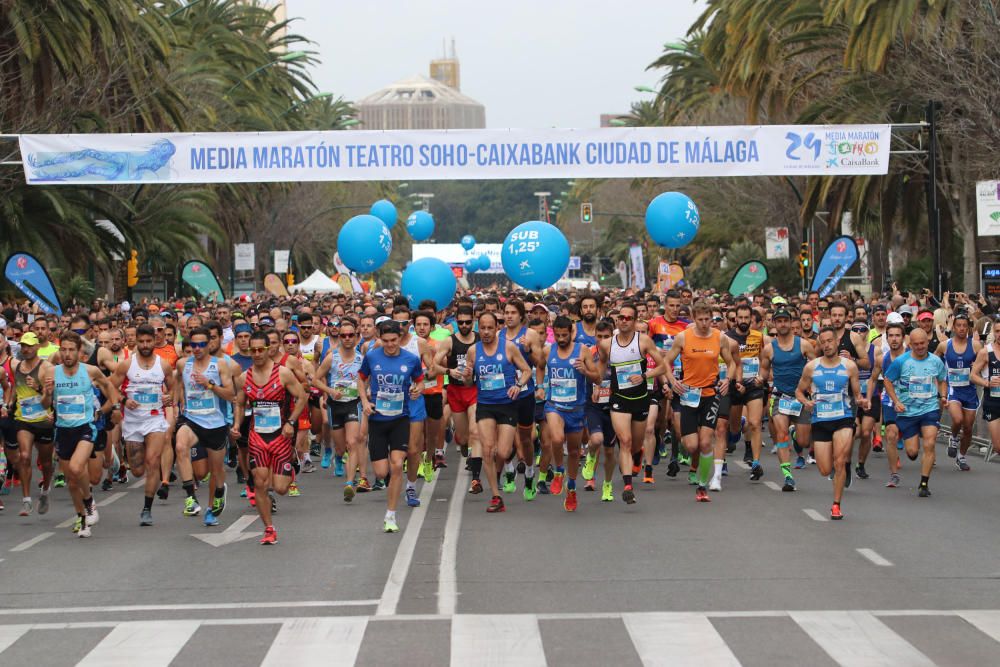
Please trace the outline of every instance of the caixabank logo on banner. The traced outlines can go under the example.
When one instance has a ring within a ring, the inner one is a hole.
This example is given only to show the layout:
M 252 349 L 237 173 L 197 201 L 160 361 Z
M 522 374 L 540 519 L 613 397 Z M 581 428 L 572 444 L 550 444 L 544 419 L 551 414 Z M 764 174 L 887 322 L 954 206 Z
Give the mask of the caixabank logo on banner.
M 852 129 L 844 128 L 833 128 L 824 130 L 800 133 L 792 131 L 786 134 L 785 168 L 813 169 L 820 165 L 831 171 L 840 171 L 845 169 L 861 169 L 879 166 L 882 162 L 880 149 L 883 141 L 887 141 L 879 130 L 863 128 Z

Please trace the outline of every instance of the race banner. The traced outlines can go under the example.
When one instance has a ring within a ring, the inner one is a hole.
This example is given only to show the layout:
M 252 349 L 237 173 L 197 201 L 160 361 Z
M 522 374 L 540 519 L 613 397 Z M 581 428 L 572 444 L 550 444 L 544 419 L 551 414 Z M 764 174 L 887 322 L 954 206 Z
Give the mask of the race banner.
M 728 291 L 732 296 L 747 295 L 752 293 L 765 283 L 768 278 L 768 274 L 766 266 L 762 262 L 755 260 L 751 260 L 746 262 L 740 266 L 734 274 L 729 286 Z
M 265 290 L 273 296 L 284 297 L 290 296 L 284 281 L 275 273 L 269 273 L 264 276 L 263 283 Z
M 684 275 L 684 271 L 681 265 L 676 262 L 669 262 L 665 260 L 660 260 L 658 266 L 657 287 L 658 291 L 662 293 L 679 286 L 683 283 Z
M 979 181 L 976 185 L 977 219 L 978 236 L 1000 236 L 1000 181 Z
M 580 129 L 511 129 L 265 132 L 255 133 L 43 134 L 18 137 L 26 181 L 30 184 L 220 183 L 239 182 L 585 178 L 779 176 L 887 174 L 891 132 L 890 125 L 767 125 L 702 127 L 623 127 Z
M 765 230 L 766 259 L 788 259 L 789 255 L 789 231 L 787 227 L 767 227 Z
M 255 267 L 255 247 L 253 243 L 245 243 L 241 244 L 234 244 L 234 270 L 239 271 L 254 271 Z
M 48 314 L 62 315 L 62 306 L 52 281 L 46 270 L 37 258 L 30 254 L 22 252 L 10 254 L 5 264 L 5 277 L 22 293 L 38 305 L 39 309 Z
M 212 269 L 202 261 L 192 260 L 183 265 L 181 274 L 182 280 L 204 299 L 213 300 L 220 302 L 224 300 L 224 294 L 220 282 Z
M 832 241 L 826 248 L 820 261 L 813 279 L 811 290 L 819 292 L 820 298 L 828 296 L 835 288 L 840 280 L 859 258 L 858 249 L 854 239 L 849 236 L 840 236 Z
M 290 250 L 274 250 L 274 272 L 279 274 L 284 273 L 288 273 Z

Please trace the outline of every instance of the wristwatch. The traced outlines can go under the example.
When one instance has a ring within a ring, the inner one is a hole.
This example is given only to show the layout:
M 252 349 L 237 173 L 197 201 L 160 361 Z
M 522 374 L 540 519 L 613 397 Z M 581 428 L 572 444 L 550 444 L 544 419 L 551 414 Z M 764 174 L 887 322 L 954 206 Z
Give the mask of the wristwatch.
M 295 428 L 296 424 L 293 420 L 290 419 L 285 421 L 286 424 L 294 428 Z
M 209 388 L 211 389 L 215 387 L 216 386 L 216 382 L 214 380 L 210 379 L 209 382 Z

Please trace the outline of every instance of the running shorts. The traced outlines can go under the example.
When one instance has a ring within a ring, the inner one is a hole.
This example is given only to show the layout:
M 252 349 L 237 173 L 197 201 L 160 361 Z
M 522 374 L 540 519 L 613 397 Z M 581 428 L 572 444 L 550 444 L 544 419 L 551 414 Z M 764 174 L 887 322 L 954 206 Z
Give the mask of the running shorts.
M 465 413 L 469 408 L 477 403 L 477 387 L 473 386 L 465 386 L 454 384 L 449 384 L 447 390 L 447 398 L 449 407 L 453 413 Z
M 54 427 L 51 423 L 45 422 L 27 422 L 15 419 L 14 424 L 15 432 L 27 431 L 33 434 L 36 444 L 49 444 L 54 441 L 55 433 Z
M 96 430 L 92 424 L 86 424 L 75 427 L 60 427 L 55 430 L 55 435 L 56 451 L 60 460 L 70 460 L 80 441 L 94 442 L 96 438 Z
M 825 421 L 813 422 L 811 431 L 812 435 L 813 442 L 832 442 L 834 432 L 844 429 L 854 429 L 855 423 L 853 416 L 845 418 L 839 419 L 832 421 Z
M 706 428 L 715 429 L 719 407 L 718 396 L 714 394 L 710 396 L 701 396 L 698 407 L 681 405 L 680 409 L 681 437 L 696 434 L 700 428 Z
M 913 416 L 897 415 L 896 423 L 900 433 L 900 437 L 904 440 L 920 435 L 921 431 L 924 426 L 929 426 L 938 427 L 940 420 L 940 410 L 933 410 L 933 411 L 920 415 Z
M 225 449 L 228 443 L 228 437 L 229 427 L 225 425 L 215 428 L 206 428 L 183 416 L 180 416 L 177 425 L 177 431 L 182 427 L 188 427 L 196 437 L 199 444 L 209 450 L 216 451 L 220 451 Z
M 399 417 L 389 420 L 369 420 L 369 434 L 368 445 L 371 462 L 386 460 L 391 451 L 400 451 L 404 452 L 408 451 L 409 429 L 410 422 L 407 417 Z
M 279 434 L 266 439 L 255 431 L 251 430 L 248 437 L 249 453 L 255 467 L 269 468 L 276 475 L 292 476 L 292 462 L 295 455 L 292 439 Z
M 578 407 L 571 410 L 563 410 L 559 409 L 550 402 L 546 402 L 544 406 L 544 412 L 546 415 L 553 414 L 557 415 L 563 420 L 564 426 L 564 433 L 569 434 L 579 433 L 584 429 L 585 419 L 584 411 Z
M 517 415 L 516 408 L 514 403 L 505 403 L 503 404 L 480 404 L 477 406 L 476 419 L 477 423 L 486 420 L 494 420 L 499 425 L 515 426 L 517 421 Z

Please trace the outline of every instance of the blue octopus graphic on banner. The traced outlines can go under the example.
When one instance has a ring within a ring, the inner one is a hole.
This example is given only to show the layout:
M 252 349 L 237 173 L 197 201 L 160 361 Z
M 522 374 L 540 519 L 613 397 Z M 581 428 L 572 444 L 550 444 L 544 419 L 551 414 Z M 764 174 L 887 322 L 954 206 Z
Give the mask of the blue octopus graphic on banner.
M 169 178 L 168 166 L 177 149 L 170 140 L 160 139 L 143 152 L 107 151 L 88 148 L 70 152 L 30 153 L 26 159 L 33 172 L 33 180 L 57 182 L 81 180 L 92 181 L 96 178 L 111 182 L 128 182 L 165 180 Z

